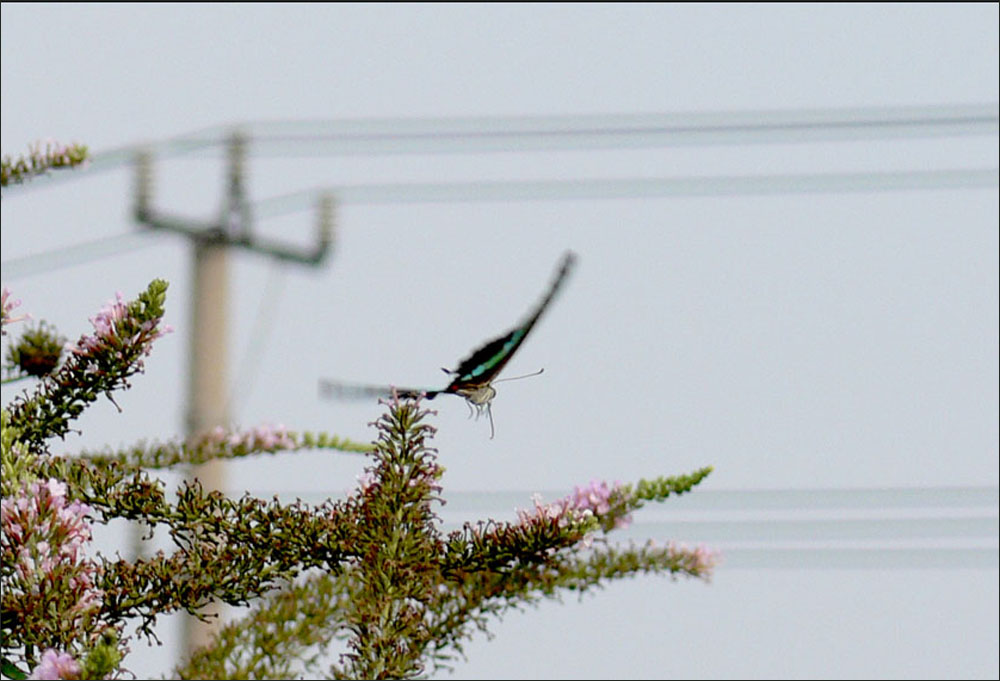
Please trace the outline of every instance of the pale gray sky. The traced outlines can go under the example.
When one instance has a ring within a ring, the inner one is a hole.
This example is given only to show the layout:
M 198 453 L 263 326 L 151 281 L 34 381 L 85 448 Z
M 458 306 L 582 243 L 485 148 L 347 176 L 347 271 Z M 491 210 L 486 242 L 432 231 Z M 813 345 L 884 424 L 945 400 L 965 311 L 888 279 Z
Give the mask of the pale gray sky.
M 234 420 L 245 426 L 267 421 L 368 440 L 376 405 L 320 402 L 317 378 L 432 386 L 477 344 L 507 330 L 536 302 L 565 248 L 581 256 L 574 277 L 505 373 L 546 372 L 538 378 L 498 386 L 496 440 L 456 399 L 435 400 L 446 490 L 566 490 L 595 478 L 628 481 L 715 465 L 705 490 L 998 486 L 998 191 L 984 188 L 585 200 L 349 204 L 341 205 L 333 260 L 319 270 L 276 266 L 257 256 L 235 255 L 232 290 Z M 1000 99 L 997 5 L 807 6 L 546 5 L 542 6 L 180 6 L 2 5 L 2 151 L 15 154 L 40 137 L 85 142 L 98 152 L 238 122 L 472 116 L 689 113 L 993 104 Z M 721 567 L 712 585 L 643 578 L 612 586 L 594 597 L 506 617 L 492 642 L 477 639 L 455 676 L 469 678 L 728 676 L 779 677 L 998 676 L 997 569 L 750 569 Z M 997 169 L 996 134 L 937 138 L 669 146 L 648 149 L 252 158 L 250 191 L 255 200 L 324 185 L 775 175 Z M 92 408 L 69 448 L 177 435 L 182 430 L 190 251 L 176 236 L 151 234 L 135 242 L 146 247 L 46 273 L 2 278 L 29 311 L 54 322 L 71 338 L 88 328 L 86 319 L 118 289 L 131 296 L 155 276 L 171 280 L 167 319 L 178 331 L 163 341 L 117 412 L 109 403 Z M 130 173 L 116 170 L 3 196 L 2 261 L 130 232 Z M 325 453 L 242 462 L 232 468 L 231 487 L 339 494 L 352 485 L 362 460 Z M 223 170 L 216 157 L 197 156 L 160 162 L 157 204 L 183 214 L 209 219 L 220 206 Z M 306 210 L 259 224 L 270 235 L 306 240 L 313 216 Z M 158 649 L 130 660 L 139 675 L 161 670 L 170 656 Z M 997 550 L 996 532 L 978 545 Z

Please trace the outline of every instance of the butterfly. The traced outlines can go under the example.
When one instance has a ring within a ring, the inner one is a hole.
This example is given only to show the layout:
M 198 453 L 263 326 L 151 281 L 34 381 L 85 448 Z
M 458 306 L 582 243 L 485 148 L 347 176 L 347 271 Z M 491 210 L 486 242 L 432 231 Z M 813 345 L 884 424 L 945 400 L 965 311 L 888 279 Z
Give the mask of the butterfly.
M 556 273 L 546 293 L 524 321 L 503 335 L 491 340 L 475 350 L 453 370 L 441 369 L 453 377 L 450 383 L 442 389 L 425 389 L 399 388 L 345 383 L 327 380 L 320 380 L 320 394 L 329 397 L 347 397 L 388 396 L 394 391 L 401 398 L 415 398 L 422 395 L 431 400 L 440 394 L 453 394 L 464 398 L 472 411 L 474 408 L 477 418 L 485 412 L 490 420 L 491 440 L 495 434 L 491 404 L 497 393 L 492 383 L 515 379 L 500 379 L 496 378 L 522 344 L 565 282 L 576 261 L 576 255 L 568 250 L 562 258 Z

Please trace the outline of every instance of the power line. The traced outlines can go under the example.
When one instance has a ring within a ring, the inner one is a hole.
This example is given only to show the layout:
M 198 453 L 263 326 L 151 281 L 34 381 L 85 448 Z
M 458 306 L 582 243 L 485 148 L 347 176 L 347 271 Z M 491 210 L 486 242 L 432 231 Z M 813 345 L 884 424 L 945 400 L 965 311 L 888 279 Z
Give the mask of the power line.
M 730 112 L 569 116 L 483 117 L 440 119 L 396 119 L 380 120 L 265 122 L 251 125 L 254 136 L 264 149 L 267 144 L 301 145 L 301 154 L 460 153 L 492 151 L 523 151 L 575 149 L 638 148 L 716 144 L 801 143 L 818 141 L 979 135 L 1000 133 L 1000 106 L 988 103 L 984 105 Z
M 252 205 L 257 218 L 267 218 L 298 211 L 314 203 L 319 192 L 332 192 L 340 202 L 347 204 L 375 204 L 452 202 L 625 199 L 652 198 L 867 192 L 917 190 L 995 188 L 1000 184 L 1000 168 L 921 171 L 727 176 L 696 176 L 692 177 L 505 181 L 482 181 L 447 183 L 407 183 L 361 184 L 311 189 L 261 200 Z
M 238 367 L 228 393 L 226 411 L 230 413 L 238 413 L 252 393 L 262 365 L 262 360 L 276 325 L 273 322 L 273 310 L 277 309 L 284 292 L 285 274 L 286 270 L 272 261 L 269 265 L 267 279 L 257 305 L 257 310 L 251 331 L 248 335 L 249 341 L 238 363 Z
M 6 280 L 47 273 L 56 270 L 158 245 L 158 241 L 150 239 L 147 233 L 140 232 L 131 232 L 96 239 L 7 260 L 2 263 L 3 275 Z
M 873 569 L 877 570 L 894 569 L 996 569 L 1000 564 L 997 549 L 979 548 L 944 548 L 940 547 L 877 549 L 837 548 L 723 548 L 721 549 L 722 561 L 719 570 L 734 569 L 824 569 Z
M 211 127 L 147 144 L 135 144 L 93 154 L 88 174 L 126 167 L 140 151 L 150 151 L 162 159 L 201 154 L 220 155 L 234 128 L 242 130 L 249 140 L 251 155 L 281 157 L 438 153 L 466 153 L 639 148 L 691 145 L 801 143 L 832 141 L 996 135 L 1000 132 L 1000 103 L 983 104 L 841 109 L 776 110 L 661 114 L 614 114 L 575 116 L 536 116 L 259 121 Z M 33 182 L 6 188 L 16 192 L 48 186 L 54 182 L 80 178 L 81 174 L 65 173 L 51 176 L 49 182 Z
M 690 545 L 705 544 L 722 554 L 722 569 L 996 569 L 1000 564 L 998 545 L 1000 488 L 993 486 L 968 486 L 960 487 L 905 487 L 830 489 L 699 490 L 635 512 L 632 526 L 607 535 L 610 543 L 673 540 Z M 531 507 L 532 490 L 447 493 L 448 505 L 437 511 L 445 531 L 459 528 L 467 521 L 490 519 L 515 521 L 514 509 Z M 279 491 L 277 496 L 317 503 L 329 495 L 323 492 Z M 542 499 L 551 501 L 564 496 L 567 490 L 542 492 Z M 269 498 L 276 490 L 255 490 L 256 497 Z
M 251 204 L 254 219 L 263 220 L 315 207 L 318 198 L 331 192 L 340 204 L 385 204 L 453 202 L 580 200 L 594 200 L 726 196 L 757 196 L 787 194 L 867 192 L 996 188 L 1000 183 L 1000 168 L 987 169 L 738 176 L 508 181 L 440 183 L 356 184 L 334 188 L 316 188 L 265 199 Z M 138 233 L 128 233 L 13 259 L 3 262 L 4 277 L 8 279 L 42 273 L 150 246 Z
M 681 512 L 752 511 L 810 511 L 888 509 L 906 510 L 921 509 L 996 509 L 1000 504 L 1000 486 L 948 486 L 836 488 L 720 489 L 700 489 L 695 493 L 681 496 L 663 508 L 673 508 Z M 450 498 L 464 508 L 480 509 L 511 508 L 520 503 L 527 503 L 534 492 L 540 492 L 545 499 L 555 499 L 566 492 L 555 490 L 525 490 L 502 491 L 467 491 L 455 493 Z
M 847 543 L 896 541 L 925 542 L 932 540 L 960 540 L 964 542 L 979 540 L 992 540 L 995 544 L 1000 528 L 1000 522 L 993 508 L 993 513 L 969 516 L 929 515 L 924 514 L 908 517 L 890 517 L 873 512 L 864 517 L 829 517 L 810 519 L 768 518 L 735 519 L 728 517 L 710 520 L 700 518 L 669 520 L 670 512 L 657 513 L 655 521 L 637 520 L 636 525 L 640 533 L 648 533 L 648 527 L 658 527 L 657 536 L 668 536 L 705 541 L 796 543 L 817 541 Z

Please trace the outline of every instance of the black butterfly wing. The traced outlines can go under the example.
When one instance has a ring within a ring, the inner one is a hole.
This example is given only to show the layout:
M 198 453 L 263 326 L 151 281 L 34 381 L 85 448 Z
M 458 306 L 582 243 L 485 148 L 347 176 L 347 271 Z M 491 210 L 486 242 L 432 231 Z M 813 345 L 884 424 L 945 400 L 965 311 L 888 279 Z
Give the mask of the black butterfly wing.
M 576 255 L 569 250 L 564 256 L 557 272 L 545 295 L 528 318 L 521 324 L 504 335 L 489 342 L 477 349 L 451 372 L 455 377 L 452 381 L 442 392 L 456 392 L 461 389 L 478 387 L 489 384 L 496 377 L 523 342 L 562 286 L 576 261 Z

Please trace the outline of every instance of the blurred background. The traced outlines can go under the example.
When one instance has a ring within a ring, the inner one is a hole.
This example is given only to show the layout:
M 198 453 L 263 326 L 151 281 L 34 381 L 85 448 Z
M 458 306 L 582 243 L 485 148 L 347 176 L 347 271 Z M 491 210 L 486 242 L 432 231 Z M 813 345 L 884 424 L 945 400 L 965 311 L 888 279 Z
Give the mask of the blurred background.
M 573 249 L 580 261 L 565 289 L 504 372 L 509 377 L 545 368 L 541 376 L 498 386 L 495 440 L 457 398 L 434 400 L 448 524 L 490 516 L 506 521 L 538 491 L 552 499 L 594 479 L 629 481 L 716 466 L 693 495 L 640 512 L 625 538 L 687 541 L 723 551 L 712 584 L 645 577 L 506 617 L 468 645 L 456 678 L 857 677 L 998 677 L 998 5 L 488 5 L 2 5 L 2 152 L 13 156 L 39 139 L 86 143 L 95 155 L 90 167 L 3 190 L 2 278 L 24 309 L 74 340 L 116 290 L 131 298 L 156 276 L 170 280 L 167 320 L 176 331 L 161 341 L 131 391 L 89 409 L 64 451 L 183 436 L 187 422 L 192 298 L 197 296 L 190 239 L 136 221 L 138 155 L 148 158 L 148 205 L 195 225 L 218 221 L 232 195 L 230 139 L 245 139 L 243 230 L 292 250 L 314 247 L 321 198 L 332 197 L 334 232 L 329 257 L 319 265 L 277 259 L 263 249 L 231 249 L 225 300 L 226 413 L 234 427 L 273 423 L 368 441 L 378 404 L 322 399 L 319 379 L 436 387 L 448 382 L 441 372 L 519 321 L 542 294 L 563 251 Z M 366 461 L 355 455 L 321 452 L 249 459 L 225 467 L 226 489 L 317 501 L 352 490 Z M 163 648 L 135 643 L 127 665 L 141 678 L 166 672 L 178 654 L 180 618 L 162 621 Z M 128 551 L 129 534 L 116 526 L 98 537 L 102 552 Z M 5 404 L 19 386 L 3 386 Z

